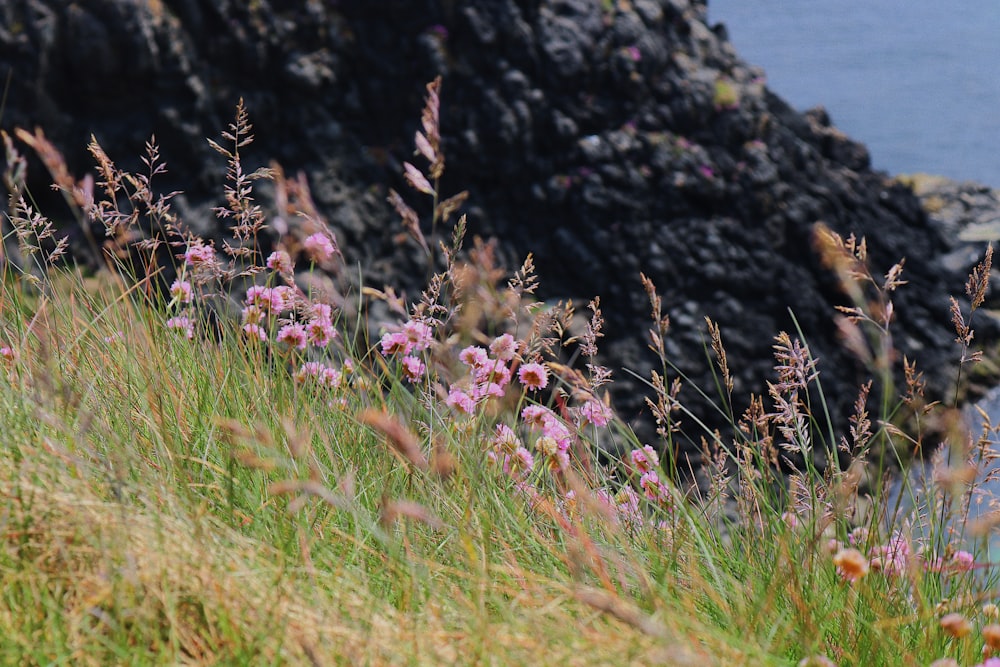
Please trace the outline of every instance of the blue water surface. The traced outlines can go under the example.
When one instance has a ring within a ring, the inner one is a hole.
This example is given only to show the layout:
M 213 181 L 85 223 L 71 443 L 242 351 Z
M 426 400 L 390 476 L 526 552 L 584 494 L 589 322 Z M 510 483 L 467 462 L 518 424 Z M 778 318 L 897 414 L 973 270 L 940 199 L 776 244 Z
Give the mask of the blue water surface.
M 770 88 L 799 110 L 825 105 L 837 126 L 870 148 L 874 167 L 894 173 L 927 172 L 1000 186 L 1000 1 L 991 0 L 708 0 L 709 21 L 724 23 L 739 54 L 750 63 L 765 68 Z

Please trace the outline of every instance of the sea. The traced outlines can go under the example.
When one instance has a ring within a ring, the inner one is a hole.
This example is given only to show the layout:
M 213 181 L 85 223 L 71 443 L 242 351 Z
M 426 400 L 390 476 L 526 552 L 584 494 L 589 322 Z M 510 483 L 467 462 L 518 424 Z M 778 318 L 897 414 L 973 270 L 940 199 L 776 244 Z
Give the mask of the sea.
M 874 167 L 894 174 L 926 172 L 961 180 L 974 180 L 1000 189 L 1000 1 L 991 0 L 708 0 L 709 22 L 726 24 L 730 39 L 743 59 L 764 69 L 770 89 L 801 111 L 821 104 L 828 110 L 835 125 L 869 147 Z

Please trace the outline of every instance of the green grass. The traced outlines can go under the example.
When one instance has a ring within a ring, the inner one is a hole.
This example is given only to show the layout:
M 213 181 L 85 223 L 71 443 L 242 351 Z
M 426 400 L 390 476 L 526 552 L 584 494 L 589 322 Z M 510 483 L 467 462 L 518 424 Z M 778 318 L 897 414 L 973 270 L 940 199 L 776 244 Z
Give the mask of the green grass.
M 0 291 L 0 664 L 418 664 L 924 665 L 942 658 L 973 666 L 999 634 L 990 528 L 967 519 L 973 476 L 987 461 L 987 441 L 965 433 L 954 406 L 926 405 L 918 375 L 911 372 L 899 398 L 889 391 L 891 300 L 901 265 L 878 277 L 864 264 L 864 246 L 819 230 L 819 248 L 854 300 L 842 324 L 852 351 L 870 357 L 877 383 L 864 389 L 848 436 L 837 444 L 804 336 L 776 336 L 776 383 L 744 416 L 731 414 L 734 398 L 722 332 L 710 323 L 707 349 L 716 366 L 719 411 L 733 423 L 725 434 L 702 429 L 671 388 L 678 377 L 658 340 L 670 334 L 654 284 L 643 279 L 655 318 L 651 348 L 663 358 L 662 372 L 648 379 L 652 412 L 662 421 L 661 463 L 617 420 L 602 424 L 605 377 L 595 363 L 602 322 L 598 300 L 581 332 L 567 304 L 537 304 L 531 258 L 508 280 L 486 243 L 462 250 L 464 219 L 459 220 L 443 264 L 419 302 L 397 309 L 403 341 L 369 344 L 365 319 L 334 313 L 339 339 L 325 346 L 279 342 L 298 323 L 319 323 L 320 295 L 298 291 L 287 273 L 269 269 L 256 274 L 257 285 L 282 286 L 291 299 L 270 316 L 209 259 L 180 260 L 184 250 L 197 246 L 147 186 L 158 167 L 155 147 L 149 148 L 149 175 L 123 175 L 95 148 L 105 187 L 101 217 L 112 228 L 116 210 L 138 207 L 177 249 L 179 280 L 193 284 L 194 299 L 149 296 L 146 281 L 123 280 L 111 270 L 87 277 L 43 260 L 49 228 L 14 191 L 11 220 L 32 273 L 5 266 Z M 241 106 L 230 138 L 228 201 L 238 239 L 250 246 L 266 220 L 252 204 L 252 180 L 237 167 L 250 127 Z M 935 432 L 952 448 L 936 460 L 934 482 L 905 484 L 906 507 L 890 503 L 881 477 L 889 462 Z M 431 228 L 444 225 L 465 196 L 439 198 L 436 110 L 428 100 L 421 153 L 433 165 L 426 176 L 408 176 L 435 204 Z M 707 483 L 686 487 L 678 474 L 673 441 L 682 438 L 705 442 Z M 990 254 L 969 279 L 970 310 L 955 317 L 966 371 L 973 363 L 970 328 L 990 271 Z M 243 302 L 245 323 L 259 323 L 266 340 L 248 334 L 239 318 L 222 317 L 210 327 L 205 309 L 222 304 L 221 293 Z M 393 202 L 421 250 L 433 255 L 414 214 L 398 195 Z M 309 360 L 326 363 L 338 381 L 302 380 Z M 517 374 L 530 368 L 550 381 L 543 392 Z M 785 457 L 801 457 L 800 474 L 778 472 Z M 301 211 L 316 211 L 305 191 L 292 202 Z M 191 337 L 175 325 L 183 315 L 194 323 Z M 227 267 L 245 266 L 245 257 L 231 251 Z M 392 296 L 366 289 L 361 296 L 393 302 Z M 308 246 L 298 232 L 283 248 Z M 503 469 L 505 455 L 525 468 Z M 495 336 L 507 332 L 509 355 Z

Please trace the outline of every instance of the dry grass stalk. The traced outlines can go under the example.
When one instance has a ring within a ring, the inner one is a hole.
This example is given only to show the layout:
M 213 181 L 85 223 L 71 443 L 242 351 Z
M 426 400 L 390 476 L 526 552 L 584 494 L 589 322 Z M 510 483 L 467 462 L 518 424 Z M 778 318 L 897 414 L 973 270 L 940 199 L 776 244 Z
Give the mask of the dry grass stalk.
M 359 421 L 371 427 L 383 435 L 391 450 L 395 452 L 410 464 L 420 470 L 428 470 L 430 466 L 420 447 L 418 439 L 400 420 L 385 412 L 373 409 L 367 409 L 358 415 Z

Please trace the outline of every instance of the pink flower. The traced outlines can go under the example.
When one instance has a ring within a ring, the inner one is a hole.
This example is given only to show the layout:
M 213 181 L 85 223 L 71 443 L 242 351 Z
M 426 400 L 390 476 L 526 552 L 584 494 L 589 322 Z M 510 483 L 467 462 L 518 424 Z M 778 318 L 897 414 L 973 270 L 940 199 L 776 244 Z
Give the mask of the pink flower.
M 660 504 L 666 504 L 669 500 L 669 489 L 659 478 L 656 472 L 650 471 L 645 473 L 641 476 L 639 484 L 643 491 L 646 498 L 651 501 Z
M 544 389 L 548 383 L 548 373 L 547 369 L 544 365 L 537 363 L 526 363 L 521 366 L 518 372 L 518 377 L 522 385 L 529 390 L 537 390 Z
M 278 250 L 271 253 L 266 260 L 266 266 L 271 269 L 280 273 L 291 273 L 293 270 L 293 264 L 290 256 L 285 250 Z
M 433 331 L 430 326 L 424 322 L 416 320 L 410 320 L 404 324 L 402 332 L 412 345 L 412 350 L 418 351 L 426 349 L 433 343 Z
M 1000 667 L 1000 658 L 996 657 L 992 657 L 987 659 L 983 662 L 976 665 L 973 667 Z
M 327 234 L 321 232 L 312 234 L 303 240 L 303 246 L 312 261 L 317 263 L 325 261 L 336 252 L 336 246 Z
M 177 302 L 185 304 L 191 302 L 192 298 L 192 288 L 189 281 L 175 280 L 170 287 L 171 298 Z
M 658 456 L 655 450 L 649 445 L 645 445 L 640 449 L 633 450 L 630 454 L 630 458 L 632 466 L 638 472 L 643 473 L 651 471 L 657 468 L 659 464 Z
M 963 550 L 955 552 L 952 557 L 949 566 L 952 571 L 957 572 L 968 572 L 974 568 L 974 556 L 970 553 Z
M 246 307 L 242 310 L 242 319 L 245 324 L 252 324 L 256 325 L 261 323 L 264 319 L 264 313 L 256 306 L 251 305 Z
M 511 361 L 516 355 L 520 344 L 515 340 L 513 336 L 509 334 L 504 334 L 494 339 L 490 346 L 490 352 L 498 359 L 504 361 Z
M 475 410 L 476 403 L 468 394 L 458 389 L 452 388 L 449 392 L 448 396 L 446 400 L 446 404 L 466 414 L 472 414 Z
M 307 347 L 309 340 L 305 327 L 301 324 L 295 323 L 282 326 L 277 333 L 276 340 L 303 351 Z
M 327 318 L 316 318 L 309 321 L 306 326 L 309 341 L 318 347 L 325 347 L 336 337 L 337 333 L 333 326 L 332 322 Z
M 593 399 L 587 401 L 581 408 L 580 413 L 584 420 L 598 427 L 603 427 L 608 425 L 613 415 L 611 409 L 599 400 Z
M 500 423 L 495 426 L 495 432 L 491 442 L 493 449 L 500 451 L 513 452 L 522 446 L 520 440 L 516 434 L 508 425 Z
M 421 378 L 426 371 L 426 367 L 423 361 L 417 357 L 408 355 L 403 357 L 401 361 L 404 377 L 411 382 L 415 382 Z
M 282 285 L 271 288 L 270 296 L 270 312 L 273 314 L 279 314 L 284 311 L 294 309 L 295 305 L 295 289 L 289 286 Z
M 468 346 L 460 352 L 459 357 L 462 362 L 473 369 L 478 368 L 485 365 L 489 360 L 487 351 L 483 348 L 478 346 Z
M 631 60 L 634 62 L 639 62 L 642 56 L 639 48 L 635 46 L 626 47 L 626 52 Z
M 13 348 L 6 346 L 0 346 L 0 355 L 5 361 L 10 362 L 15 360 L 16 354 Z
M 488 383 L 492 382 L 498 384 L 501 388 L 507 385 L 511 378 L 511 373 L 509 369 L 502 360 L 487 359 L 483 364 L 474 368 L 474 380 L 478 383 Z
M 261 341 L 267 341 L 267 331 L 257 323 L 247 323 L 242 327 L 242 331 L 249 337 L 253 339 L 257 339 Z
M 266 310 L 270 309 L 271 289 L 264 286 L 257 285 L 252 285 L 246 289 L 245 301 L 248 305 Z
M 212 246 L 205 245 L 200 240 L 194 245 L 189 246 L 185 252 L 184 257 L 186 263 L 194 267 L 211 266 L 215 264 L 215 252 Z
M 901 575 L 906 571 L 910 550 L 909 543 L 899 534 L 891 536 L 887 544 L 873 548 L 870 553 L 872 560 L 880 565 L 882 571 L 888 575 Z
M 341 384 L 342 374 L 337 370 L 318 362 L 305 362 L 295 374 L 294 379 L 301 384 L 311 379 L 315 381 L 319 386 L 331 388 L 336 388 Z
M 543 427 L 549 417 L 555 418 L 555 415 L 547 408 L 537 405 L 529 405 L 522 409 L 521 417 L 528 426 L 537 427 Z
M 188 339 L 193 339 L 194 335 L 194 325 L 191 319 L 186 316 L 177 316 L 167 319 L 166 324 L 167 328 L 177 329 L 183 332 Z
M 405 355 L 409 354 L 413 348 L 413 344 L 404 333 L 400 332 L 383 334 L 380 342 L 383 356 L 388 356 L 396 354 Z

